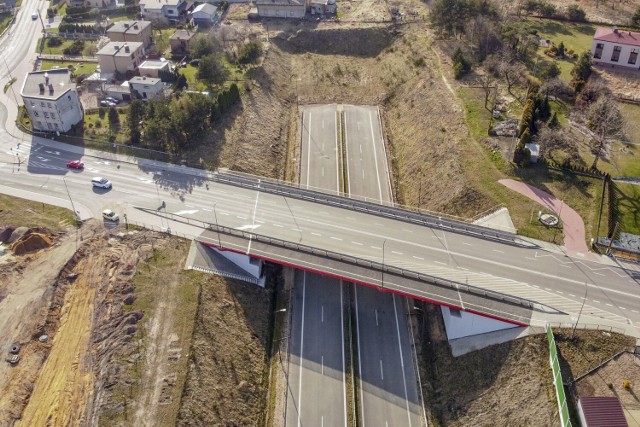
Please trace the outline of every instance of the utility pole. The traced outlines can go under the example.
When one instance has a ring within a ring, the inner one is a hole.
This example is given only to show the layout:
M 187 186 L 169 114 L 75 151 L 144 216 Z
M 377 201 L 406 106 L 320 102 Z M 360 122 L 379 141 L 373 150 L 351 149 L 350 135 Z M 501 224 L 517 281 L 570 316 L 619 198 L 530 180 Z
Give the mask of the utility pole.
M 74 213 L 74 215 L 78 220 L 78 216 L 73 202 L 67 185 L 65 177 L 62 177 L 68 197 L 71 203 L 72 209 Z

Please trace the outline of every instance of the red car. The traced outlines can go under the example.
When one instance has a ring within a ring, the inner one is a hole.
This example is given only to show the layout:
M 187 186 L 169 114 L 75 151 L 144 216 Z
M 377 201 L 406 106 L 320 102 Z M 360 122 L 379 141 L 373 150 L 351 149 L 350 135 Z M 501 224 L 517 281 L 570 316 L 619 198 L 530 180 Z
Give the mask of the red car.
M 84 167 L 84 163 L 83 163 L 79 160 L 72 160 L 67 163 L 67 167 L 75 169 L 83 169 Z

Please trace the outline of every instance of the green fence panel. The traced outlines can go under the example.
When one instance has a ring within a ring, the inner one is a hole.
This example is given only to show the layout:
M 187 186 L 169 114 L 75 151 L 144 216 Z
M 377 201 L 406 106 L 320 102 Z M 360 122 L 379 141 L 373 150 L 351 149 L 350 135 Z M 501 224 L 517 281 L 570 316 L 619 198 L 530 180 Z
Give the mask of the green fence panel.
M 550 359 L 550 363 L 552 370 L 557 400 L 561 426 L 564 427 L 571 427 L 572 425 L 570 419 L 568 407 L 560 368 L 555 340 L 551 328 L 547 326 L 546 330 L 548 339 Z

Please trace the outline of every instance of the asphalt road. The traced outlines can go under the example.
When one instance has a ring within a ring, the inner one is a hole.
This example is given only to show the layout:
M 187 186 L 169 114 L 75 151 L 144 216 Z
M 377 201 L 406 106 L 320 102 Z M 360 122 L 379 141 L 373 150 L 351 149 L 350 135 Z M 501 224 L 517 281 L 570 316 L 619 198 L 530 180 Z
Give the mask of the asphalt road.
M 289 380 L 286 425 L 310 427 L 317 426 L 347 426 L 347 413 L 345 379 L 342 302 L 342 284 L 337 280 L 296 270 L 296 287 L 292 304 L 294 312 L 292 318 L 290 336 Z
M 363 426 L 421 426 L 421 421 L 416 378 L 407 321 L 408 306 L 406 298 L 387 293 L 382 293 L 372 288 L 356 286 L 354 290 L 358 349 L 360 401 Z M 377 107 L 344 106 L 347 175 L 349 193 L 382 203 L 392 201 L 386 153 L 381 133 Z
M 625 325 L 640 321 L 640 297 L 636 272 L 628 271 L 604 259 L 592 260 L 588 257 L 569 257 L 555 250 L 517 247 L 473 237 L 319 204 L 206 181 L 204 177 L 185 173 L 183 168 L 166 165 L 133 164 L 85 156 L 87 170 L 80 172 L 67 171 L 64 165 L 67 161 L 76 158 L 77 154 L 61 149 L 23 142 L 18 150 L 20 157 L 30 156 L 26 166 L 0 163 L 0 185 L 17 189 L 25 198 L 63 201 L 69 199 L 62 178 L 66 177 L 69 193 L 76 202 L 76 209 L 84 209 L 98 218 L 102 209 L 109 207 L 120 213 L 128 212 L 130 219 L 145 221 L 151 220 L 131 207 L 138 206 L 156 209 L 164 199 L 167 204 L 166 211 L 239 229 L 253 229 L 257 233 L 381 262 L 383 243 L 385 247 L 385 263 L 527 298 L 561 309 L 572 315 L 577 314 L 586 295 L 585 312 Z M 17 141 L 5 133 L 0 133 L 0 162 L 14 159 Z M 111 191 L 91 189 L 90 178 L 101 174 L 112 180 L 114 187 Z
M 296 270 L 291 319 L 288 400 L 286 406 L 287 426 L 346 426 L 348 421 L 346 398 L 342 283 L 338 280 Z M 339 192 L 339 171 L 336 110 L 334 106 L 303 107 L 303 125 L 301 155 L 301 184 L 334 193 Z
M 352 106 L 344 106 L 345 136 L 348 194 L 360 196 L 367 200 L 380 203 L 392 201 L 389 175 L 385 150 L 379 119 L 378 109 L 374 107 Z
M 304 186 L 334 193 L 339 191 L 339 160 L 337 117 L 336 104 L 308 107 L 303 109 L 301 152 L 300 183 Z

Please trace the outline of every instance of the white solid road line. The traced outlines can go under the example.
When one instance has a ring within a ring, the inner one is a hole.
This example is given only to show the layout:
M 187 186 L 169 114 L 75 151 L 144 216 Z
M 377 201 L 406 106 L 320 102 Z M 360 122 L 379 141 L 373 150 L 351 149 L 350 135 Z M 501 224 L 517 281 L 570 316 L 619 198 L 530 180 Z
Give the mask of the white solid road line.
M 303 360 L 303 347 L 304 325 L 305 307 L 306 285 L 306 271 L 303 270 L 303 285 L 302 308 L 301 335 L 300 342 L 300 358 L 299 377 L 298 404 L 298 427 L 302 426 L 301 425 L 301 414 L 302 406 L 301 404 L 302 378 L 303 366 L 302 368 Z
M 380 360 L 380 368 L 381 378 L 383 382 L 384 380 L 383 366 L 382 359 L 380 359 Z
M 347 413 L 347 400 L 346 369 L 345 352 L 344 325 L 343 294 L 344 288 L 343 281 L 340 281 L 340 305 L 341 333 L 342 341 L 341 339 L 342 347 L 342 360 L 343 370 L 342 368 L 343 376 L 344 414 L 344 419 L 345 427 L 347 427 L 348 420 Z
M 372 141 L 375 167 L 378 186 L 379 194 L 379 200 L 382 205 L 383 201 L 381 185 L 381 182 L 378 164 L 376 147 L 375 142 L 375 137 L 373 128 L 373 124 L 372 115 L 370 111 L 369 114 L 370 122 L 370 126 Z
M 363 396 L 364 392 L 362 381 L 362 366 L 360 354 L 361 350 L 360 336 L 359 325 L 358 304 L 357 291 L 357 285 L 354 284 L 354 295 L 356 315 L 356 324 L 357 342 L 358 350 L 357 352 L 358 356 L 360 391 L 360 395 Z M 361 408 L 361 414 L 365 414 L 364 407 L 364 399 L 360 398 Z M 362 427 L 365 427 L 365 419 L 363 415 L 362 420 Z
M 351 182 L 350 178 L 349 155 L 349 150 L 345 148 L 345 160 L 347 176 L 347 194 L 351 194 Z M 345 144 L 348 148 L 349 145 L 347 133 L 348 126 L 347 125 L 347 115 L 346 111 L 343 112 L 344 116 L 344 120 L 345 124 L 344 129 L 344 138 Z
M 399 350 L 402 373 L 403 382 L 404 388 L 404 398 L 406 406 L 408 421 L 408 426 L 411 427 L 411 414 L 409 406 L 407 389 L 407 385 L 403 355 L 402 351 L 400 331 L 399 324 L 398 315 L 395 297 L 395 294 L 392 294 L 394 309 L 396 320 L 396 325 L 398 340 L 398 346 Z

